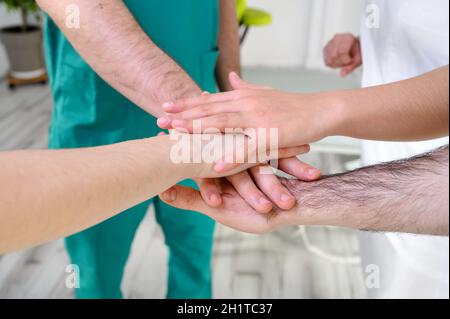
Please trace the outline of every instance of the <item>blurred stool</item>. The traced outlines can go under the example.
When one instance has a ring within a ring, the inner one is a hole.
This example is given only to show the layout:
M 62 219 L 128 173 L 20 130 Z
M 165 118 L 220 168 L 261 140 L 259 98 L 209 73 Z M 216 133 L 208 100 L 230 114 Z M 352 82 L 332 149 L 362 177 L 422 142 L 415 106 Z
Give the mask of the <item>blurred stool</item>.
M 259 9 L 247 7 L 247 0 L 237 0 L 237 15 L 240 26 L 243 30 L 241 37 L 241 44 L 243 43 L 251 27 L 264 26 L 269 26 L 272 22 L 272 18 L 271 14 L 265 11 Z

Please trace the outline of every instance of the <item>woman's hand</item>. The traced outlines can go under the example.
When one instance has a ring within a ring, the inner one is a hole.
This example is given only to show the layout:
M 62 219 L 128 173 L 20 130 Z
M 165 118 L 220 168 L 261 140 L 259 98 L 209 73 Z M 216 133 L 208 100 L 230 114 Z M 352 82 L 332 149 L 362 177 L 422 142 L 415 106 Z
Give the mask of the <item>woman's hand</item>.
M 210 207 L 202 198 L 201 194 L 197 191 L 191 188 L 180 186 L 175 186 L 160 195 L 161 199 L 168 204 L 178 208 L 193 210 L 200 212 L 210 217 L 220 223 L 232 228 L 243 232 L 260 234 L 267 233 L 282 227 L 292 224 L 297 213 L 289 211 L 278 211 L 267 214 L 262 214 L 256 210 L 244 200 L 231 184 L 224 180 L 220 180 L 219 185 L 223 194 L 223 205 L 220 207 Z
M 238 129 L 243 130 L 245 134 L 256 133 L 263 131 L 272 138 L 271 132 L 277 133 L 276 140 L 279 148 L 285 148 L 298 146 L 315 142 L 329 135 L 334 135 L 340 116 L 338 100 L 334 98 L 334 94 L 300 94 L 288 93 L 249 84 L 240 79 L 237 74 L 232 73 L 229 80 L 236 91 L 211 95 L 205 95 L 195 98 L 182 100 L 166 104 L 164 108 L 168 115 L 158 120 L 158 125 L 163 128 L 171 128 L 179 130 L 186 130 L 191 133 L 199 133 L 215 129 L 225 133 Z M 197 123 L 201 124 L 198 130 L 196 126 Z M 256 134 L 257 138 L 261 135 Z

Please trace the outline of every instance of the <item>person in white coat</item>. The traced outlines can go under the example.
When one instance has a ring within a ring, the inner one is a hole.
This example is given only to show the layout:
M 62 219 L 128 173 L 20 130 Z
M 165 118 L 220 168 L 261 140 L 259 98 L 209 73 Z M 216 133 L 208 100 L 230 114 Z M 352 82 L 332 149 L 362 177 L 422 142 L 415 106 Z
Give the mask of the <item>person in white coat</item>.
M 363 17 L 360 38 L 350 34 L 339 34 L 332 39 L 324 50 L 325 61 L 328 66 L 341 69 L 341 75 L 345 76 L 363 64 L 363 87 L 373 87 L 413 78 L 449 64 L 449 2 L 445 0 L 422 1 L 418 0 L 367 0 Z M 449 239 L 442 237 L 420 236 L 394 233 L 378 234 L 361 232 L 361 248 L 365 268 L 370 269 L 374 265 L 379 267 L 381 281 L 380 286 L 369 289 L 369 296 L 380 298 L 402 297 L 407 298 L 431 297 L 449 298 Z M 365 166 L 413 156 L 449 143 L 447 137 L 439 139 L 415 142 L 391 142 L 367 140 L 363 142 L 362 161 Z
M 363 23 L 361 38 L 361 45 L 364 64 L 363 87 L 374 86 L 412 78 L 449 64 L 449 2 L 445 0 L 398 0 L 392 1 L 372 0 L 367 2 L 367 6 L 374 5 L 374 10 L 379 10 L 380 23 L 378 28 L 371 28 L 365 17 Z M 369 296 L 387 298 L 393 297 L 414 298 L 449 298 L 449 237 L 418 236 L 392 233 L 382 234 L 361 233 L 361 250 L 363 254 L 363 261 L 366 266 L 372 264 L 380 265 L 381 284 L 379 289 L 369 289 Z M 369 165 L 416 155 L 448 143 L 448 138 L 419 142 L 394 142 L 364 141 L 363 146 L 363 163 Z

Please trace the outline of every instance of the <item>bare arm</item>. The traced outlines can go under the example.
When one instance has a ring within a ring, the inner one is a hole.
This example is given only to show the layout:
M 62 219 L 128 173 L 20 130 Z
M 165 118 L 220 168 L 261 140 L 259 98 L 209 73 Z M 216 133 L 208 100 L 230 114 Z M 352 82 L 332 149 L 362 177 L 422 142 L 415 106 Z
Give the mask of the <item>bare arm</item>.
M 131 141 L 113 145 L 93 148 L 50 151 L 21 151 L 0 153 L 0 206 L 0 254 L 73 234 L 105 220 L 156 195 L 182 180 L 197 177 L 206 179 L 223 177 L 228 174 L 218 174 L 213 171 L 213 163 L 230 147 L 243 147 L 234 135 L 209 135 L 197 136 L 183 134 Z M 243 164 L 231 174 L 236 174 L 257 165 L 252 162 L 248 164 Z M 285 150 L 285 157 L 291 157 L 300 153 L 302 148 Z M 253 158 L 248 154 L 248 160 Z M 195 155 L 201 155 L 197 160 Z
M 232 85 L 239 89 L 227 93 L 182 100 L 165 110 L 171 113 L 167 121 L 169 127 L 184 128 L 192 131 L 192 121 L 200 118 L 203 129 L 216 128 L 223 130 L 230 127 L 249 128 L 279 128 L 280 147 L 311 143 L 331 135 L 341 135 L 374 140 L 407 141 L 430 139 L 448 135 L 449 125 L 449 67 L 446 66 L 415 78 L 394 83 L 370 88 L 312 94 L 297 94 L 278 91 L 245 83 L 235 75 L 230 76 Z
M 240 56 L 240 51 L 239 28 L 236 12 L 236 1 L 220 0 L 220 30 L 218 42 L 220 53 L 216 69 L 216 76 L 217 82 L 221 91 L 229 91 L 233 90 L 228 80 L 228 75 L 232 72 L 241 73 Z
M 365 168 L 348 173 L 328 177 L 314 183 L 303 183 L 295 181 L 285 181 L 285 185 L 296 194 L 299 204 L 298 213 L 295 219 L 297 224 L 312 223 L 322 225 L 332 225 L 374 231 L 404 232 L 418 234 L 449 235 L 449 151 L 447 147 L 437 151 L 407 160 L 388 163 Z
M 0 180 L 9 182 L 2 182 L 0 188 L 0 253 L 14 250 L 48 241 L 80 231 L 150 198 L 188 176 L 186 167 L 173 164 L 168 160 L 170 144 L 166 136 L 152 139 L 128 142 L 99 148 L 52 151 L 24 151 L 0 153 Z
M 183 71 L 181 67 L 153 43 L 140 27 L 125 5 L 122 0 L 38 0 L 38 4 L 55 22 L 64 33 L 75 48 L 93 69 L 109 84 L 143 109 L 155 116 L 162 115 L 160 107 L 163 102 L 173 100 L 177 98 L 195 96 L 201 91 L 191 78 Z M 65 23 L 66 15 L 65 7 L 74 4 L 78 6 L 81 14 L 81 27 L 77 29 L 68 28 Z
M 222 207 L 214 209 L 207 206 L 195 190 L 178 186 L 171 190 L 176 192 L 176 197 L 168 198 L 163 193 L 162 198 L 168 203 L 180 208 L 190 208 L 202 212 L 228 226 L 245 232 L 262 233 L 289 225 L 327 225 L 347 227 L 366 230 L 438 235 L 449 235 L 449 151 L 447 147 L 431 153 L 410 159 L 369 167 L 343 174 L 326 177 L 320 181 L 308 183 L 295 180 L 282 180 L 284 185 L 297 197 L 298 206 L 290 211 L 277 210 L 267 215 L 259 214 L 244 202 L 242 198 L 228 184 L 221 184 L 225 202 Z
M 447 66 L 412 79 L 386 85 L 370 88 L 340 92 L 336 94 L 338 102 L 337 107 L 342 114 L 339 121 L 335 135 L 342 135 L 365 139 L 378 140 L 410 141 L 436 138 L 448 135 L 449 129 L 449 67 Z

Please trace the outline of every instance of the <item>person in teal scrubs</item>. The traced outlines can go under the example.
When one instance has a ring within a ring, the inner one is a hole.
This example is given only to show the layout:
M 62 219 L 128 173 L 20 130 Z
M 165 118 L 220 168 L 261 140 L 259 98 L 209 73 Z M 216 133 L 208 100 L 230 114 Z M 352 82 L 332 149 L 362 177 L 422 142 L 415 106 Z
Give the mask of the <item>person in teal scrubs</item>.
M 211 298 L 211 273 L 210 266 L 212 250 L 214 223 L 211 219 L 195 212 L 180 211 L 155 198 L 131 209 L 97 226 L 66 239 L 66 247 L 72 262 L 80 267 L 81 287 L 75 291 L 78 298 L 123 298 L 120 287 L 133 238 L 151 203 L 155 206 L 156 218 L 164 233 L 169 252 L 168 298 Z M 154 118 L 110 86 L 86 63 L 52 19 L 46 18 L 45 44 L 48 68 L 54 100 L 54 109 L 50 132 L 50 147 L 54 149 L 96 146 L 155 136 L 160 132 Z M 154 43 L 178 63 L 203 90 L 211 92 L 216 91 L 215 71 L 218 54 L 217 48 L 219 27 L 219 0 L 197 0 L 193 1 L 179 0 L 130 0 L 124 2 L 141 27 Z M 193 181 L 187 181 L 184 185 L 192 185 Z

